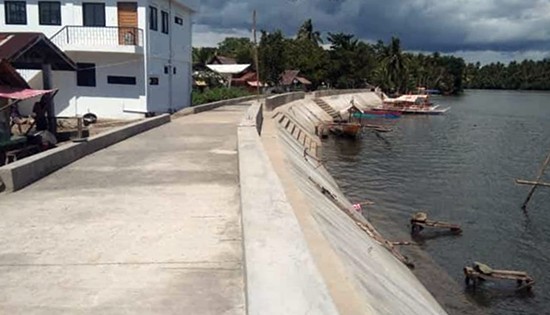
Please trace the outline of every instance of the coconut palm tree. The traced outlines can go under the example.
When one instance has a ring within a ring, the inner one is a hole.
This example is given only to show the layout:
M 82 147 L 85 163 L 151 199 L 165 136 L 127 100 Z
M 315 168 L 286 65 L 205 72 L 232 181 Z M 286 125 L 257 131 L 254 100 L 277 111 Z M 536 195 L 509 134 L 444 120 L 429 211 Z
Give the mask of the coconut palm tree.
M 319 31 L 314 31 L 313 29 L 312 20 L 308 18 L 302 25 L 299 29 L 297 35 L 297 39 L 300 40 L 307 40 L 312 42 L 318 45 L 319 43 L 323 43 L 321 36 Z
M 389 85 L 395 89 L 397 93 L 405 92 L 408 80 L 408 56 L 402 53 L 400 45 L 400 40 L 396 37 L 392 37 L 390 44 L 383 50 L 380 59 L 381 66 L 385 68 Z

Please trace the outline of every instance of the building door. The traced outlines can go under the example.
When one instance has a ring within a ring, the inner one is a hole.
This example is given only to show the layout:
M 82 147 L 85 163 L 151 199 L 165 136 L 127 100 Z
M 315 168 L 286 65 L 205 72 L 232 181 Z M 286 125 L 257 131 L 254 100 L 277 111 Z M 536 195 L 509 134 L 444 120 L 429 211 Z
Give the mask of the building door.
M 119 42 L 120 45 L 139 45 L 139 33 L 137 28 L 138 24 L 137 3 L 135 2 L 118 2 L 117 5 L 118 12 Z

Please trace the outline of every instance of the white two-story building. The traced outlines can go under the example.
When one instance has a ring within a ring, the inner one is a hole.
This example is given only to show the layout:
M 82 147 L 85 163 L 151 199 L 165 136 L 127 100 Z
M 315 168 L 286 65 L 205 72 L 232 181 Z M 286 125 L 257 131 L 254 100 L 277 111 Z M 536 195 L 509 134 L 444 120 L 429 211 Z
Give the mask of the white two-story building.
M 55 98 L 55 112 L 58 117 L 72 117 L 92 112 L 100 118 L 129 119 L 143 117 L 148 114 L 170 112 L 189 106 L 191 101 L 192 72 L 191 16 L 198 8 L 198 0 L 144 0 L 132 1 L 65 0 L 61 1 L 17 0 L 12 1 L 2 0 L 0 4 L 0 32 L 39 32 L 44 34 L 77 64 L 78 72 L 53 72 L 53 87 L 60 89 Z M 33 88 L 42 88 L 42 79 L 40 71 L 22 70 L 22 74 Z

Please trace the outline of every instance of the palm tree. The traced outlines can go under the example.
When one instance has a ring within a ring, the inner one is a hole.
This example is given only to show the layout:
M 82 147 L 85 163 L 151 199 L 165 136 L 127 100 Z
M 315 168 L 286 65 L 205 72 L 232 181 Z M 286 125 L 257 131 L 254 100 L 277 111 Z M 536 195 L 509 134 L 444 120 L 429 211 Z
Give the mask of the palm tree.
M 331 49 L 335 50 L 336 49 L 341 49 L 349 51 L 354 51 L 357 49 L 358 45 L 358 40 L 354 39 L 354 35 L 352 34 L 338 33 L 330 33 L 329 31 L 327 39 L 331 44 Z
M 319 43 L 323 43 L 321 36 L 319 31 L 314 31 L 313 29 L 312 20 L 308 18 L 302 25 L 299 29 L 297 35 L 297 39 L 300 40 L 307 40 L 312 42 L 318 45 Z
M 386 68 L 387 79 L 390 86 L 396 89 L 397 93 L 403 92 L 406 88 L 408 80 L 408 56 L 402 53 L 400 45 L 400 40 L 396 37 L 392 37 L 390 44 L 383 49 L 380 62 L 383 67 Z

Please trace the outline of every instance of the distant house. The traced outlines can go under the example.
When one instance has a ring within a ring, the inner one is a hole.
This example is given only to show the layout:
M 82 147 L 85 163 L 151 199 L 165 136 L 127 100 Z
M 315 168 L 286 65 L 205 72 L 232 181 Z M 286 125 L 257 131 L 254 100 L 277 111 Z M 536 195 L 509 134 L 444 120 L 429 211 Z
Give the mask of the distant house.
M 280 85 L 287 91 L 302 90 L 307 91 L 312 83 L 304 77 L 299 75 L 300 71 L 298 70 L 285 70 L 280 77 Z
M 244 74 L 246 70 L 250 67 L 250 64 L 206 64 L 207 68 L 219 74 L 224 77 L 224 79 L 227 83 L 228 87 L 232 87 L 233 77 L 239 77 Z
M 216 55 L 212 57 L 208 64 L 237 64 L 236 59 L 229 57 L 222 56 L 218 55 Z
M 257 73 L 249 68 L 243 72 L 240 76 L 232 78 L 232 86 L 242 87 L 249 91 L 249 92 L 254 93 L 257 91 L 258 86 L 260 86 L 261 93 L 267 85 L 262 83 L 258 81 Z

